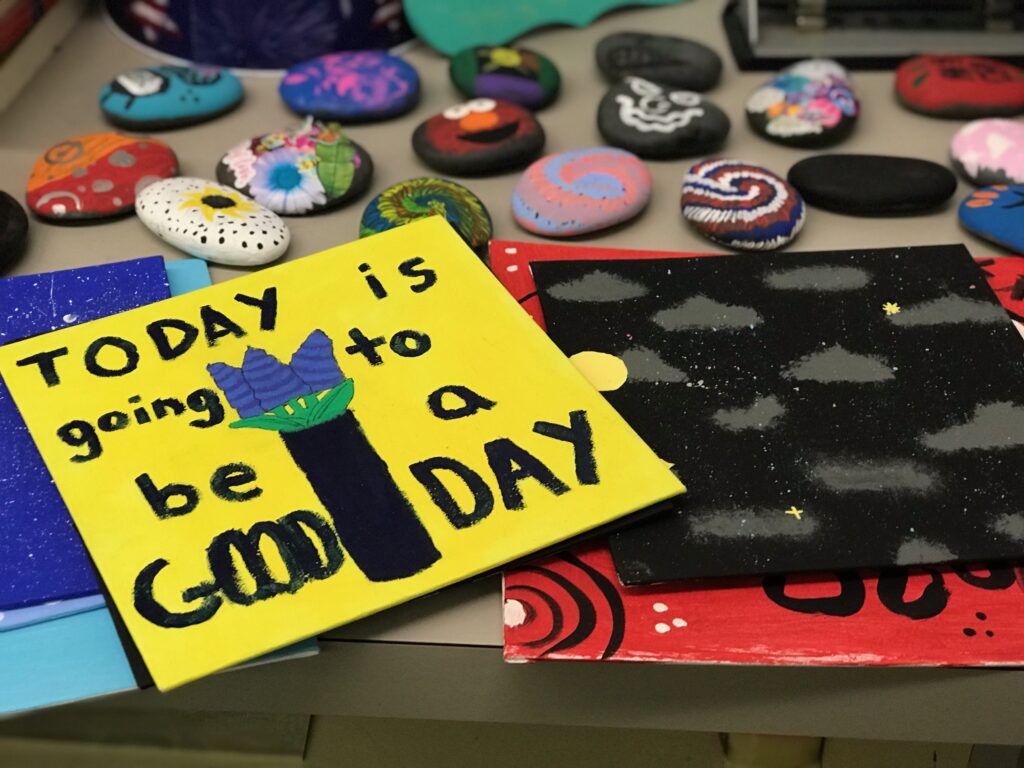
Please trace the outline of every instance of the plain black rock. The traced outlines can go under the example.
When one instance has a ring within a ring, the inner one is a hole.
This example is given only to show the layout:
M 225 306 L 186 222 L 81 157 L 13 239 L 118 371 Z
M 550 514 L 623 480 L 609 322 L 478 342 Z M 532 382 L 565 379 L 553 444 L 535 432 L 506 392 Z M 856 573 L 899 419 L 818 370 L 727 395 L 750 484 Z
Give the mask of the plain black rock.
M 673 36 L 623 32 L 606 36 L 596 46 L 596 60 L 598 68 L 609 81 L 616 82 L 629 74 L 653 80 L 681 89 L 703 91 L 713 88 L 719 81 L 722 69 L 722 61 L 715 51 L 697 42 Z
M 669 85 L 630 75 L 610 88 L 600 102 L 597 115 L 597 126 L 604 139 L 610 144 L 633 152 L 644 159 L 673 159 L 712 153 L 722 146 L 730 130 L 729 117 L 708 99 L 693 91 L 675 90 Z
M 956 190 L 957 182 L 952 172 L 943 166 L 930 161 L 916 158 L 859 154 L 824 154 L 810 157 L 796 163 L 789 169 L 788 180 L 801 194 L 809 205 L 844 214 L 867 216 L 895 216 L 919 214 L 938 208 L 951 198 Z
M 0 191 L 0 273 L 4 272 L 23 254 L 27 242 L 28 220 L 26 213 L 19 203 L 7 193 Z

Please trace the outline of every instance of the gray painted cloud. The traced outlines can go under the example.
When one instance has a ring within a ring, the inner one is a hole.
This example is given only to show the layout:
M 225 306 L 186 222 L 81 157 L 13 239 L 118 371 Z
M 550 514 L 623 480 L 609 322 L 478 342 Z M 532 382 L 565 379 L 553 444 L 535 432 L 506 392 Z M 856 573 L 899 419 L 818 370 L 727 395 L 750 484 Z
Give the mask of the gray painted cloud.
M 1018 513 L 1008 514 L 1000 515 L 993 523 L 993 530 L 998 533 L 1017 542 L 1024 541 L 1024 515 Z
M 834 292 L 861 289 L 871 282 L 871 274 L 859 268 L 844 266 L 821 266 L 797 267 L 796 268 L 772 272 L 765 276 L 764 281 L 771 288 L 782 290 L 798 290 Z
M 895 325 L 908 327 L 913 326 L 961 323 L 1004 324 L 1008 322 L 1007 314 L 997 303 L 967 298 L 951 294 L 934 300 L 903 308 L 899 313 L 888 316 L 888 320 Z
M 761 510 L 739 510 L 711 511 L 691 516 L 689 520 L 690 531 L 694 536 L 733 539 L 775 537 L 797 539 L 809 538 L 818 528 L 818 521 L 812 517 L 805 516 L 800 520 L 785 514 L 783 510 Z
M 775 396 L 757 398 L 748 408 L 720 409 L 713 414 L 712 418 L 719 426 L 731 431 L 736 431 L 752 429 L 761 431 L 770 428 L 785 412 L 785 408 Z
M 1002 401 L 978 406 L 969 422 L 952 426 L 938 432 L 923 435 L 920 439 L 925 446 L 934 450 L 946 452 L 974 449 L 998 449 L 1024 444 L 1024 408 L 1011 402 Z
M 837 344 L 825 350 L 808 355 L 790 366 L 783 376 L 791 379 L 815 381 L 825 383 L 845 382 L 864 383 L 890 380 L 894 378 L 894 373 L 880 357 L 853 353 Z
M 548 293 L 556 299 L 573 302 L 612 302 L 643 297 L 648 291 L 644 285 L 600 270 L 596 270 L 576 279 L 554 284 L 549 288 Z
M 675 306 L 661 310 L 654 315 L 652 320 L 666 330 L 675 331 L 698 329 L 716 330 L 748 328 L 759 324 L 763 321 L 760 316 L 753 308 L 717 302 L 703 295 L 696 295 Z
M 920 538 L 912 538 L 904 541 L 900 546 L 896 554 L 895 563 L 902 566 L 931 564 L 947 562 L 955 559 L 955 555 L 943 544 Z
M 811 469 L 811 476 L 818 482 L 835 491 L 872 491 L 887 492 L 892 491 L 925 492 L 933 488 L 936 483 L 936 478 L 923 467 L 912 462 L 899 460 L 854 462 L 827 460 L 815 464 Z
M 626 366 L 629 380 L 649 382 L 661 382 L 674 383 L 685 382 L 688 378 L 685 372 L 672 366 L 663 360 L 657 352 L 643 346 L 638 346 L 622 352 L 619 356 Z

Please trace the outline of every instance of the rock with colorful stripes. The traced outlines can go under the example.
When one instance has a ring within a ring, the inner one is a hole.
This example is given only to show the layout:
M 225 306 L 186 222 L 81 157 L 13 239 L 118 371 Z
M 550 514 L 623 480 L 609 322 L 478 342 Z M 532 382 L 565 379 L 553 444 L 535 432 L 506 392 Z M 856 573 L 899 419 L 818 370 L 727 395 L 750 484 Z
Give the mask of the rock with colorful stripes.
M 999 184 L 977 190 L 967 197 L 961 204 L 959 211 L 959 219 L 964 228 L 976 235 L 1006 248 L 1010 251 L 1019 254 L 1024 253 L 1024 184 L 1018 185 Z
M 693 165 L 684 179 L 681 200 L 682 215 L 699 231 L 711 240 L 731 248 L 742 250 L 773 250 L 788 244 L 797 236 L 805 221 L 805 205 L 800 195 L 792 185 L 765 168 L 738 160 L 712 159 Z
M 641 160 L 631 152 L 605 147 L 572 150 L 544 157 L 530 165 L 518 181 L 512 197 L 513 216 L 518 224 L 531 233 L 547 237 L 568 237 L 598 231 L 628 221 L 638 215 L 649 203 L 652 187 L 651 175 Z

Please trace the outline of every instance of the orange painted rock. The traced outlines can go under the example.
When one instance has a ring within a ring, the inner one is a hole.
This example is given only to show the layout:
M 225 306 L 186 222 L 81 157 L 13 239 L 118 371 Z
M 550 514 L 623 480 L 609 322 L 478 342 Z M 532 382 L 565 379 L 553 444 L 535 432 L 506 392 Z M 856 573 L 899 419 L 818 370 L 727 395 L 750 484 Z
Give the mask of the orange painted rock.
M 174 152 L 165 144 L 154 139 L 129 137 L 112 131 L 74 137 L 55 145 L 42 154 L 33 166 L 27 185 L 26 200 L 28 207 L 41 218 L 53 221 L 77 222 L 114 217 L 133 211 L 137 193 L 154 181 L 178 175 L 178 163 Z

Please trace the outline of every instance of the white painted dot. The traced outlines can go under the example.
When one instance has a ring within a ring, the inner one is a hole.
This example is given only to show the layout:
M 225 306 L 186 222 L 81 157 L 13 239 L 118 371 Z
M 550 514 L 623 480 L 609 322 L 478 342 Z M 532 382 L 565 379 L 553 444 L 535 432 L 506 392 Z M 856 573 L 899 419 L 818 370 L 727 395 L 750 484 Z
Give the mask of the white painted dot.
M 510 627 L 518 627 L 525 623 L 527 617 L 527 613 L 525 607 L 519 600 L 511 599 L 507 599 L 504 603 L 503 613 L 505 626 Z
M 73 323 L 78 321 L 78 316 L 74 314 L 65 314 L 62 319 L 66 323 Z
M 672 621 L 673 626 L 679 628 L 687 626 L 687 622 L 684 619 L 676 617 Z
M 665 603 L 661 602 L 657 602 L 652 605 L 654 611 L 659 613 L 663 613 L 667 611 L 669 607 Z
M 512 273 L 517 272 L 519 268 L 518 265 L 510 265 L 506 267 L 507 272 Z
M 511 247 L 512 248 L 507 248 L 505 249 L 505 253 L 509 255 L 516 255 L 517 253 L 517 248 Z
M 67 210 L 65 205 L 61 204 L 54 204 L 52 209 L 54 214 L 59 215 L 64 215 Z
M 670 630 L 670 626 L 666 623 L 660 622 L 655 625 L 655 629 L 658 633 L 662 634 L 666 633 Z

